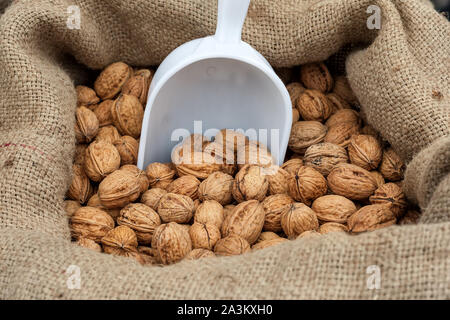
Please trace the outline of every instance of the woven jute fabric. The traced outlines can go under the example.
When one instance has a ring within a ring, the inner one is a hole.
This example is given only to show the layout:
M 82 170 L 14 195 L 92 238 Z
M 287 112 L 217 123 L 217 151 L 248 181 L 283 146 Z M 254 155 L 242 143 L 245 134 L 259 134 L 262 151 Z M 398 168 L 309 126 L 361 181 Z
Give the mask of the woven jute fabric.
M 242 37 L 263 54 L 274 67 L 285 67 L 326 59 L 345 47 L 353 48 L 345 60 L 345 69 L 367 119 L 398 152 L 408 165 L 404 183 L 409 199 L 419 205 L 424 212 L 418 225 L 396 226 L 356 236 L 330 234 L 317 239 L 301 239 L 242 256 L 185 262 L 165 267 L 142 266 L 133 260 L 94 252 L 71 244 L 67 218 L 62 205 L 65 193 L 70 183 L 71 161 L 74 151 L 74 111 L 76 104 L 74 84 L 85 83 L 93 72 L 115 61 L 123 61 L 135 66 L 158 65 L 170 51 L 186 41 L 211 34 L 215 31 L 217 4 L 216 0 L 66 0 L 20 0 L 13 3 L 0 18 L 0 299 L 88 299 L 92 298 L 131 299 L 206 298 L 279 299 L 393 299 L 450 299 L 450 116 L 450 22 L 435 12 L 428 1 L 376 0 L 319 1 L 279 0 L 252 0 Z M 368 29 L 366 24 L 371 4 L 381 9 L 381 29 Z M 67 28 L 69 5 L 78 5 L 81 13 L 80 29 Z M 66 270 L 79 270 L 80 288 L 70 286 L 72 273 Z M 373 270 L 379 271 L 380 286 L 372 284 Z

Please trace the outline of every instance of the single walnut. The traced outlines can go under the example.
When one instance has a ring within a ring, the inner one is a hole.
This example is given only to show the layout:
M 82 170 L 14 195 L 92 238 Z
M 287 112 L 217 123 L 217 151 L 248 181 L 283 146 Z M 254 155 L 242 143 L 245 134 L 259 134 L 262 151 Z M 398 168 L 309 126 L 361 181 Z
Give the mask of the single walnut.
M 222 170 L 222 164 L 213 156 L 207 153 L 203 152 L 195 151 L 195 152 L 184 154 L 179 157 L 179 159 L 173 160 L 174 163 L 179 176 L 188 175 L 192 175 L 202 180 L 207 178 L 211 173 Z
M 352 105 L 358 105 L 359 103 L 350 86 L 346 77 L 344 76 L 338 76 L 335 78 L 333 92 L 334 93 L 338 95 L 346 101 Z
M 379 171 L 370 171 L 370 173 L 375 180 L 378 188 L 385 184 L 385 181 L 382 175 Z
M 392 225 L 396 223 L 396 219 L 394 213 L 390 209 L 390 207 L 383 204 L 375 204 L 362 207 L 356 212 L 348 219 L 347 223 L 350 231 L 354 233 L 358 233 L 368 231 L 370 231 L 382 228 Z
M 73 164 L 77 164 L 83 166 L 84 166 L 85 158 L 85 153 L 88 146 L 89 145 L 83 144 L 77 144 L 75 148 L 75 154 Z
M 120 139 L 121 136 L 115 127 L 111 125 L 109 125 L 100 128 L 96 136 L 95 141 L 104 141 L 112 144 L 112 143 L 118 139 Z
M 100 245 L 93 240 L 86 238 L 80 237 L 76 242 L 77 245 L 93 250 L 97 252 L 102 252 L 102 249 Z
M 115 147 L 111 143 L 101 140 L 100 141 L 96 141 L 90 144 L 86 151 L 85 168 L 86 173 L 92 181 L 98 182 L 102 180 L 108 175 L 113 172 L 120 168 L 120 157 L 119 153 Z
M 257 165 L 263 167 L 267 167 L 273 164 L 274 160 L 271 154 L 265 145 L 256 141 L 250 141 L 244 146 L 238 146 L 237 156 L 237 160 L 238 168 L 240 169 L 248 164 Z
M 280 167 L 276 166 L 272 166 L 269 168 L 265 168 L 264 171 L 267 172 L 266 176 L 269 183 L 269 195 L 282 194 L 288 194 L 288 182 L 291 177 L 291 174 Z
M 159 261 L 164 264 L 173 264 L 183 259 L 192 249 L 192 243 L 188 231 L 182 226 L 174 222 L 171 222 L 167 224 L 163 224 L 156 228 L 152 241 L 152 248 L 155 248 L 157 253 L 157 257 Z
M 115 100 L 111 108 L 111 114 L 113 122 L 115 126 L 119 131 L 123 135 L 127 135 L 131 136 L 135 138 L 139 138 L 141 131 L 142 123 L 144 112 L 142 105 L 136 97 L 131 95 L 122 94 Z
M 216 225 L 212 224 L 204 224 L 196 222 L 189 228 L 189 235 L 190 235 L 193 248 L 201 248 L 205 249 L 212 250 L 217 242 L 221 238 L 221 234 L 219 229 Z
M 299 112 L 303 119 L 309 121 L 319 121 L 321 122 L 327 119 L 331 115 L 332 111 L 332 106 L 327 97 L 321 92 L 317 90 L 305 90 L 302 95 L 298 98 L 296 105 Z
M 384 150 L 382 159 L 379 170 L 385 179 L 392 181 L 397 181 L 403 179 L 403 175 L 404 173 L 405 167 L 404 163 L 398 155 L 392 148 L 387 148 L 389 149 Z
M 334 222 L 327 222 L 329 223 L 322 224 L 319 228 L 319 232 L 320 234 L 324 234 L 332 232 L 348 232 L 348 228 L 346 225 Z
M 326 135 L 328 129 L 324 125 L 317 121 L 300 121 L 295 123 L 294 123 L 291 129 L 291 133 L 288 145 L 291 150 L 302 155 L 308 147 L 314 144 L 322 142 Z
M 184 260 L 196 260 L 204 258 L 214 257 L 216 256 L 213 251 L 199 248 L 198 249 L 194 249 L 185 256 Z
M 353 135 L 348 146 L 348 152 L 351 163 L 359 166 L 367 170 L 373 170 L 377 168 L 381 160 L 382 156 L 382 149 L 381 145 L 378 140 L 374 137 L 369 135 Z
M 272 195 L 266 198 L 262 203 L 263 208 L 265 213 L 265 219 L 263 229 L 267 231 L 279 232 L 282 230 L 281 223 L 281 217 L 284 212 L 290 209 L 292 203 L 294 202 L 292 198 L 285 194 L 275 194 L 277 195 Z
M 186 223 L 189 222 L 193 215 L 194 211 L 194 205 L 193 201 L 190 197 L 178 194 L 171 193 L 167 193 L 161 198 L 159 202 L 157 211 L 161 218 L 163 222 L 167 223 L 168 222 Z
M 279 237 L 274 239 L 269 240 L 261 241 L 253 245 L 252 248 L 254 250 L 260 250 L 269 247 L 277 245 L 284 242 L 288 241 L 288 239 Z
M 310 146 L 305 152 L 303 160 L 305 165 L 313 168 L 320 172 L 325 178 L 335 166 L 340 163 L 346 163 L 348 160 L 347 151 L 342 147 L 335 144 L 325 142 Z
M 275 239 L 280 238 L 280 236 L 274 232 L 270 231 L 263 231 L 258 238 L 256 243 L 263 241 Z
M 123 86 L 122 90 L 121 90 L 123 94 L 127 94 L 132 95 L 138 98 L 141 104 L 144 105 L 147 101 L 148 92 L 151 80 L 152 80 L 152 72 L 147 69 L 142 69 L 135 72 L 133 76 L 128 79 Z
M 157 188 L 153 188 L 151 189 L 146 191 L 142 194 L 141 199 L 141 203 L 142 203 L 150 207 L 154 210 L 156 211 L 159 204 L 160 199 L 166 194 L 167 194 L 167 191 L 163 189 Z
M 149 180 L 145 172 L 145 171 L 139 169 L 136 165 L 128 164 L 121 167 L 120 166 L 120 170 L 129 172 L 138 178 L 140 187 L 140 194 L 141 194 L 148 190 L 149 186 Z
M 421 215 L 420 212 L 419 212 L 415 210 L 409 210 L 398 220 L 398 224 L 400 225 L 417 224 L 419 220 Z
M 335 125 L 329 128 L 325 137 L 324 141 L 338 145 L 342 147 L 346 147 L 350 142 L 350 140 L 354 134 L 355 135 L 359 133 L 359 126 L 354 123 L 350 122 L 344 122 Z
M 78 210 L 81 206 L 79 202 L 74 200 L 65 200 L 64 203 L 64 208 L 66 213 L 68 217 L 70 217 L 74 214 L 76 210 Z
M 112 230 L 107 233 L 101 240 L 103 247 L 105 253 L 121 256 L 130 256 L 126 253 L 133 252 L 137 252 L 137 248 L 138 244 L 136 235 L 132 229 L 126 226 L 118 226 Z
M 333 87 L 334 82 L 333 78 L 324 63 L 319 62 L 317 63 L 309 63 L 301 66 L 300 73 L 300 78 L 305 87 L 309 89 L 313 89 L 318 90 L 325 93 L 330 91 Z
M 294 158 L 287 161 L 280 167 L 289 173 L 289 174 L 294 175 L 295 175 L 296 171 L 302 166 L 303 166 L 303 160 L 298 158 Z
M 79 85 L 74 89 L 76 89 L 77 97 L 77 106 L 84 106 L 89 107 L 98 104 L 100 101 L 94 90 L 88 87 L 80 85 Z
M 121 90 L 123 86 L 127 81 L 133 74 L 132 68 L 126 64 L 122 62 L 116 62 L 106 67 L 100 74 L 96 80 L 94 84 L 94 88 L 98 96 L 103 100 L 114 98 Z
M 385 204 L 390 207 L 390 209 L 398 219 L 402 216 L 406 210 L 408 203 L 401 187 L 400 187 L 394 183 L 386 183 L 378 188 L 374 193 L 369 199 L 372 204 Z
M 67 198 L 77 201 L 81 204 L 83 204 L 90 198 L 93 193 L 93 189 L 89 179 L 85 172 L 84 168 L 80 165 L 74 164 L 72 167 L 73 175 L 71 184 L 67 192 Z
M 313 210 L 302 203 L 292 203 L 288 211 L 287 209 L 281 216 L 281 225 L 283 230 L 289 239 L 295 239 L 299 235 L 304 232 L 310 230 L 317 230 L 319 227 L 319 223 L 316 215 Z
M 327 192 L 327 184 L 325 178 L 316 170 L 310 167 L 300 167 L 297 171 L 294 176 L 289 179 L 289 194 L 294 200 L 303 202 L 307 205 L 310 205 L 312 201 L 326 194 Z
M 151 208 L 141 203 L 132 203 L 123 208 L 120 212 L 120 215 L 117 219 L 117 223 L 120 225 L 124 225 L 132 229 L 136 234 L 139 243 L 146 244 L 150 244 L 155 229 L 161 224 L 161 220 L 158 214 Z
M 97 118 L 93 112 L 87 108 L 83 106 L 76 108 L 76 124 L 75 128 L 77 137 L 77 142 L 80 143 L 91 142 L 97 134 L 99 129 L 99 122 Z
M 214 200 L 223 205 L 229 204 L 233 201 L 232 190 L 234 179 L 231 175 L 221 172 L 213 172 L 206 180 L 202 181 L 198 189 L 199 197 L 200 201 Z
M 99 186 L 98 192 L 100 200 L 103 206 L 107 208 L 121 208 L 134 201 L 140 196 L 141 190 L 141 186 L 139 176 L 127 170 L 117 170 L 112 173 L 102 180 Z
M 98 208 L 90 207 L 81 207 L 73 214 L 70 220 L 70 227 L 73 238 L 77 239 L 81 237 L 87 238 L 95 241 L 99 242 L 103 236 L 105 236 L 108 232 L 114 228 L 114 221 L 108 213 Z
M 347 122 L 353 123 L 357 125 L 359 127 L 361 124 L 361 119 L 359 116 L 358 112 L 352 109 L 344 109 L 336 111 L 333 115 L 329 117 L 325 124 L 328 128 L 330 128 L 339 124 Z
M 336 195 L 327 195 L 320 197 L 314 201 L 311 207 L 317 216 L 320 221 L 341 223 L 344 224 L 351 215 L 357 211 L 355 204 L 350 200 L 342 196 Z
M 300 114 L 298 110 L 299 109 L 293 108 L 292 111 L 292 124 L 293 124 L 298 121 L 300 120 Z
M 113 219 L 114 221 L 120 214 L 120 210 L 119 208 L 109 209 L 105 208 L 102 204 L 98 195 L 98 193 L 96 193 L 92 195 L 87 203 L 87 206 L 98 208 L 99 208 L 107 212 Z
M 235 209 L 236 205 L 232 204 L 230 204 L 223 207 L 223 213 L 224 219 L 229 215 L 231 214 L 234 209 Z
M 268 190 L 269 184 L 268 180 L 261 167 L 253 165 L 245 165 L 236 175 L 235 180 L 233 185 L 232 192 L 234 199 L 239 202 L 243 202 L 249 200 L 255 199 L 261 201 L 265 198 Z
M 198 206 L 195 212 L 194 217 L 194 221 L 203 224 L 212 224 L 216 226 L 220 229 L 222 225 L 224 218 L 224 210 L 221 204 L 216 201 L 212 200 L 206 200 Z
M 294 82 L 287 85 L 286 88 L 287 89 L 291 100 L 292 106 L 295 110 L 297 106 L 296 107 L 297 100 L 300 96 L 306 89 L 299 83 L 298 82 Z
M 225 237 L 231 234 L 237 234 L 246 240 L 250 244 L 256 242 L 263 227 L 265 218 L 265 212 L 261 203 L 256 200 L 250 200 L 241 203 L 235 207 L 231 213 L 225 217 L 221 228 L 222 234 Z
M 166 192 L 179 194 L 187 196 L 194 200 L 198 198 L 198 192 L 200 181 L 195 177 L 191 175 L 186 175 L 176 179 L 169 184 L 166 189 Z
M 331 107 L 331 114 L 333 114 L 337 112 L 338 110 L 347 109 L 351 109 L 351 108 L 350 104 L 338 95 L 334 93 L 330 93 L 326 94 L 326 96 Z
M 148 165 L 146 169 L 146 173 L 150 183 L 150 187 L 154 188 L 158 188 L 165 189 L 172 181 L 176 173 L 176 171 L 168 165 L 161 163 L 155 162 Z
M 93 111 L 97 118 L 98 118 L 100 128 L 101 127 L 111 125 L 113 124 L 111 112 L 111 109 L 114 102 L 114 100 L 109 99 L 104 101 L 103 101 L 94 108 Z
M 137 163 L 137 159 L 139 146 L 137 140 L 130 136 L 122 136 L 114 141 L 113 143 L 120 155 L 121 161 L 121 165 L 132 164 L 134 164 L 133 165 Z
M 308 230 L 298 235 L 296 239 L 307 238 L 319 238 L 321 234 L 317 231 L 313 230 Z
M 138 249 L 138 252 L 143 261 L 143 264 L 148 265 L 154 265 L 158 264 L 158 260 L 156 257 L 156 250 L 152 248 L 145 246 L 138 246 L 137 251 Z
M 235 234 L 231 234 L 221 239 L 215 244 L 214 253 L 218 256 L 228 256 L 239 255 L 251 251 L 250 246 L 248 242 L 243 238 Z
M 327 178 L 328 186 L 335 194 L 340 195 L 352 200 L 361 200 L 366 199 L 371 195 L 372 195 L 377 188 L 377 182 L 369 171 L 352 164 L 340 164 L 331 171 Z

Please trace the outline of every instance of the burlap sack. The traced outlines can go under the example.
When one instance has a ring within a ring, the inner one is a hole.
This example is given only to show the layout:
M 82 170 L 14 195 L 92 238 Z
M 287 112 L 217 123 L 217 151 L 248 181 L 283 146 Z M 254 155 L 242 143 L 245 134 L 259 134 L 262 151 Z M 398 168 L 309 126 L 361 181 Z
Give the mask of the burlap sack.
M 287 0 L 253 0 L 244 27 L 244 39 L 253 45 L 275 66 L 289 66 L 325 59 L 347 44 L 363 45 L 351 53 L 346 62 L 348 76 L 369 122 L 387 138 L 409 164 L 405 181 L 409 198 L 420 205 L 424 213 L 419 225 L 401 227 L 397 226 L 357 236 L 331 234 L 316 240 L 302 239 L 243 256 L 181 263 L 166 267 L 142 267 L 132 260 L 93 252 L 70 243 L 70 233 L 62 202 L 70 181 L 71 160 L 74 149 L 74 110 L 76 102 L 74 84 L 90 75 L 86 68 L 99 69 L 114 61 L 122 60 L 137 66 L 157 65 L 173 49 L 186 41 L 213 33 L 216 19 L 216 0 L 210 0 L 66 0 L 22 0 L 12 3 L 0 20 L 0 298 L 66 299 L 79 298 L 157 298 L 223 299 L 227 298 L 292 299 L 343 298 L 450 299 L 450 169 L 449 104 L 450 88 L 450 23 L 434 11 L 428 1 L 348 0 L 311 1 Z M 366 26 L 368 5 L 378 5 L 382 13 L 382 30 L 369 30 Z M 67 7 L 77 3 L 81 9 L 81 29 L 69 29 Z M 70 289 L 70 275 L 65 272 L 72 265 L 80 267 L 81 289 Z M 381 271 L 380 289 L 371 290 L 373 270 Z

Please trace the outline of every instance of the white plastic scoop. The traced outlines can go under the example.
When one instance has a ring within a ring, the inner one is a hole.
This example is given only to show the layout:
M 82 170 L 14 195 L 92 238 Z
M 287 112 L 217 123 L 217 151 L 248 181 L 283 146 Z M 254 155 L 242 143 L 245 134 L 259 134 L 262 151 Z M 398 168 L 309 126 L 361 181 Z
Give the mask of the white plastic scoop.
M 242 27 L 246 16 L 250 0 L 218 0 L 218 21 L 215 35 L 191 41 L 182 45 L 169 54 L 159 67 L 154 76 L 150 87 L 148 100 L 143 120 L 138 159 L 138 167 L 143 169 L 152 162 L 170 162 L 172 149 L 179 143 L 182 138 L 192 133 L 204 134 L 209 129 L 241 129 L 245 132 L 257 132 L 257 140 L 267 145 L 274 159 L 280 166 L 283 162 L 289 137 L 292 119 L 291 100 L 285 87 L 264 57 L 249 45 L 241 40 Z M 199 124 L 203 132 L 198 132 Z M 194 133 L 194 121 L 197 130 Z

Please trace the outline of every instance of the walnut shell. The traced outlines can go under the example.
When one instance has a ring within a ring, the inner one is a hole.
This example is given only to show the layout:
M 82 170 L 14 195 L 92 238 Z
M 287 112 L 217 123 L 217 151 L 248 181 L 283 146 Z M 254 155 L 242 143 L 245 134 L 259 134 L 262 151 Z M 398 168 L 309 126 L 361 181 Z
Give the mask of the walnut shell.
M 105 253 L 121 256 L 128 256 L 127 253 L 132 252 L 137 252 L 137 248 L 138 244 L 136 235 L 134 231 L 130 228 L 126 226 L 118 226 L 107 233 L 101 240 L 103 247 Z
M 158 188 L 165 189 L 172 181 L 176 173 L 176 171 L 168 165 L 163 163 L 155 162 L 148 165 L 145 171 L 149 180 L 150 187 L 154 188 Z
M 223 207 L 223 213 L 224 219 L 233 212 L 234 208 L 235 210 L 236 205 L 232 204 L 230 204 Z
M 118 139 L 120 139 L 121 136 L 118 131 L 114 126 L 110 125 L 108 125 L 100 128 L 96 136 L 95 141 L 105 141 L 112 144 L 113 143 Z
M 217 242 L 221 238 L 221 234 L 219 229 L 216 225 L 212 224 L 204 224 L 196 222 L 189 228 L 189 235 L 190 235 L 193 248 L 201 248 L 205 249 L 212 250 Z
M 265 145 L 256 141 L 250 141 L 244 146 L 238 146 L 237 156 L 237 160 L 238 168 L 241 169 L 247 164 L 258 165 L 262 167 L 266 167 L 271 165 L 275 162 L 271 154 Z
M 361 200 L 366 199 L 371 195 L 372 195 L 377 188 L 377 182 L 369 171 L 352 164 L 340 164 L 331 171 L 327 178 L 328 186 L 335 194 L 340 195 L 352 200 Z
M 284 211 L 281 217 L 281 222 L 282 228 L 285 233 L 289 239 L 295 239 L 299 235 L 304 232 L 310 230 L 317 230 L 319 227 L 319 223 L 316 215 L 313 210 L 302 203 L 293 203 L 288 210 Z
M 214 141 L 223 147 L 223 152 L 227 152 L 237 153 L 240 147 L 244 147 L 248 143 L 248 139 L 243 133 L 229 129 L 222 129 L 215 135 Z
M 111 230 L 114 228 L 114 222 L 110 215 L 105 211 L 101 209 L 92 207 L 81 207 L 73 214 L 70 220 L 70 227 L 73 238 L 77 239 L 81 237 L 87 238 L 98 242 Z
M 250 246 L 248 242 L 243 238 L 235 234 L 231 234 L 226 237 L 219 240 L 216 244 L 214 249 L 214 253 L 218 256 L 228 256 L 239 255 L 251 251 Z
M 93 240 L 87 238 L 81 237 L 76 241 L 76 243 L 77 245 L 93 250 L 97 252 L 102 252 L 102 249 L 100 245 Z
M 122 94 L 115 100 L 111 108 L 111 114 L 113 123 L 122 135 L 127 135 L 131 136 L 135 138 L 139 138 L 141 131 L 142 123 L 144 112 L 142 105 L 137 98 L 131 95 Z
M 333 110 L 331 104 L 326 96 L 321 92 L 317 90 L 305 90 L 302 95 L 298 98 L 296 105 L 299 112 L 302 118 L 307 121 L 318 121 L 322 122 L 329 118 Z
M 367 170 L 373 170 L 377 168 L 382 158 L 382 149 L 381 145 L 378 140 L 374 137 L 369 135 L 353 135 L 348 146 L 348 152 L 351 163 L 359 166 Z
M 264 223 L 263 230 L 269 231 L 278 232 L 282 231 L 281 222 L 281 217 L 284 212 L 290 209 L 291 205 L 294 201 L 292 198 L 285 194 L 275 194 L 277 195 L 272 195 L 266 198 L 262 203 L 263 208 L 265 213 L 265 219 Z
M 157 211 L 160 216 L 162 221 L 166 223 L 169 222 L 186 223 L 190 221 L 194 213 L 194 205 L 193 201 L 190 197 L 178 194 L 168 193 L 161 197 L 158 206 Z
M 298 121 L 300 120 L 300 114 L 298 110 L 299 109 L 293 108 L 292 111 L 292 124 L 293 124 Z
M 127 94 L 132 95 L 138 98 L 141 104 L 144 105 L 147 101 L 148 92 L 149 88 L 152 78 L 152 72 L 147 69 L 142 69 L 135 72 L 133 76 L 128 79 L 123 86 L 121 91 L 123 94 Z
M 325 178 L 335 166 L 340 163 L 346 163 L 348 160 L 347 151 L 342 147 L 335 144 L 325 142 L 310 146 L 305 152 L 303 160 L 305 165 L 313 168 L 320 172 Z
M 280 238 L 280 236 L 274 232 L 270 231 L 263 231 L 258 238 L 257 243 L 263 241 L 275 239 Z
M 268 180 L 261 167 L 254 165 L 246 165 L 235 175 L 235 180 L 233 184 L 232 193 L 235 200 L 239 202 L 243 202 L 249 200 L 255 199 L 261 201 L 265 198 L 268 190 L 269 184 Z
M 326 195 L 319 198 L 314 201 L 311 207 L 317 216 L 320 221 L 341 223 L 344 224 L 351 215 L 357 211 L 355 204 L 350 200 L 342 196 L 336 195 Z
M 90 198 L 93 193 L 93 189 L 89 179 L 85 172 L 84 168 L 80 165 L 74 164 L 72 168 L 73 175 L 71 184 L 67 192 L 67 198 L 77 201 L 81 204 L 83 204 Z
M 291 150 L 302 155 L 308 147 L 314 144 L 322 142 L 326 135 L 327 131 L 327 127 L 317 121 L 300 121 L 295 123 L 294 123 L 291 129 L 291 133 L 288 145 Z
M 97 118 L 93 112 L 87 108 L 83 106 L 76 108 L 76 124 L 75 128 L 77 134 L 78 129 L 78 135 L 77 142 L 80 143 L 89 142 L 93 140 L 97 134 L 99 129 L 99 122 Z
M 85 158 L 85 153 L 88 146 L 89 145 L 83 144 L 77 144 L 75 148 L 75 153 L 74 157 L 73 164 L 77 164 L 83 166 L 84 166 Z
M 98 182 L 104 179 L 106 176 L 120 168 L 120 157 L 119 153 L 115 147 L 110 143 L 101 139 L 100 141 L 96 141 L 90 144 L 86 151 L 85 167 L 85 171 L 89 178 L 93 181 Z
M 291 101 L 293 109 L 294 108 L 296 108 L 296 104 L 298 99 L 302 93 L 306 90 L 301 84 L 297 82 L 294 82 L 287 85 L 286 88 L 290 96 Z
M 103 100 L 114 98 L 121 90 L 123 86 L 132 75 L 133 71 L 131 67 L 126 64 L 122 62 L 115 62 L 105 68 L 100 74 L 96 80 L 94 84 L 94 88 L 98 96 Z
M 96 94 L 94 90 L 88 87 L 80 85 L 79 85 L 74 89 L 76 89 L 77 97 L 77 106 L 85 106 L 87 107 L 98 104 L 100 101 L 99 97 Z
M 220 229 L 222 226 L 224 218 L 224 210 L 221 204 L 216 201 L 212 200 L 206 200 L 198 206 L 195 212 L 194 217 L 194 221 L 204 224 L 212 224 L 216 226 Z
M 174 222 L 160 225 L 155 231 L 152 242 L 152 248 L 156 249 L 158 260 L 167 265 L 175 263 L 183 259 L 192 249 L 192 243 L 188 231 L 182 226 Z
M 182 142 L 181 149 L 182 147 L 182 153 L 187 154 L 195 152 L 202 152 L 204 148 L 208 145 L 210 141 L 204 136 L 201 134 L 194 133 L 189 136 L 185 137 Z
M 188 175 L 192 175 L 202 180 L 207 178 L 211 173 L 222 170 L 222 166 L 220 162 L 216 160 L 216 158 L 209 154 L 204 152 L 195 151 L 195 152 L 190 153 L 182 155 L 178 160 L 174 163 L 179 176 Z
M 348 228 L 346 225 L 334 222 L 327 222 L 329 223 L 322 224 L 319 228 L 319 232 L 320 234 L 324 234 L 332 232 L 348 232 Z
M 302 166 L 303 166 L 303 160 L 298 158 L 293 158 L 295 159 L 291 159 L 285 162 L 281 167 L 283 169 L 292 175 L 295 175 L 296 171 Z
M 213 251 L 199 248 L 198 249 L 194 249 L 185 256 L 184 260 L 195 260 L 205 258 L 214 257 L 216 256 Z
M 120 167 L 120 170 L 129 172 L 136 176 L 138 178 L 140 187 L 140 194 L 141 194 L 148 190 L 149 186 L 149 180 L 145 172 L 146 171 L 141 170 L 135 165 L 129 164 L 127 164 Z
M 169 193 L 174 193 L 184 195 L 190 197 L 192 200 L 196 200 L 198 197 L 198 192 L 200 181 L 195 177 L 191 175 L 186 175 L 172 181 L 167 187 L 166 190 Z
M 132 229 L 136 234 L 139 243 L 146 244 L 150 244 L 155 229 L 161 224 L 161 220 L 158 214 L 151 208 L 141 203 L 132 203 L 123 208 L 120 212 L 120 215 L 117 219 L 117 223 L 120 225 L 124 225 Z
M 324 141 L 338 145 L 342 147 L 346 147 L 350 142 L 350 140 L 354 134 L 355 135 L 359 133 L 359 126 L 354 123 L 350 122 L 344 122 L 335 125 L 329 128 L 325 137 Z
M 265 217 L 265 213 L 262 204 L 255 200 L 248 200 L 250 201 L 243 202 L 236 206 L 232 212 L 225 217 L 221 228 L 222 234 L 225 237 L 231 234 L 236 234 L 247 240 L 248 244 L 253 244 L 258 238 L 263 228 Z
M 382 160 L 379 169 L 384 178 L 390 181 L 397 181 L 403 179 L 405 167 L 404 163 L 398 155 L 392 148 L 387 148 L 389 149 L 384 150 Z
M 350 104 L 338 95 L 334 93 L 330 93 L 326 94 L 326 96 L 331 107 L 331 114 L 333 114 L 337 112 L 338 110 L 347 109 L 351 109 L 351 108 Z
M 166 194 L 167 194 L 167 191 L 163 189 L 157 188 L 153 188 L 151 189 L 146 191 L 142 194 L 141 198 L 141 202 L 156 211 L 158 207 L 160 199 Z
M 303 202 L 307 205 L 311 205 L 311 202 L 327 193 L 327 183 L 324 177 L 316 170 L 310 167 L 300 167 L 297 171 L 294 176 L 289 179 L 289 191 L 288 193 L 294 200 Z
M 365 125 L 365 126 L 361 128 L 360 132 L 362 133 L 360 134 L 370 135 L 378 139 L 380 139 L 380 135 L 379 134 L 373 127 L 369 125 Z
M 269 240 L 261 241 L 257 243 L 252 246 L 252 250 L 260 250 L 269 247 L 277 245 L 284 242 L 288 241 L 288 239 L 279 237 L 278 238 Z
M 65 200 L 64 203 L 64 208 L 66 213 L 68 217 L 71 217 L 81 206 L 79 202 L 74 200 Z
M 138 198 L 141 192 L 141 186 L 139 176 L 126 170 L 117 170 L 112 173 L 102 180 L 99 186 L 98 192 L 100 200 L 103 206 L 107 208 L 121 208 L 134 201 Z
M 337 76 L 334 80 L 334 84 L 333 93 L 337 94 L 338 95 L 346 101 L 352 105 L 358 105 L 359 103 L 348 82 L 347 78 L 344 76 Z
M 158 260 L 156 256 L 157 254 L 155 249 L 145 246 L 138 246 L 138 252 L 144 262 L 144 264 L 149 265 L 153 265 L 158 264 Z
M 100 128 L 101 127 L 113 124 L 111 112 L 111 109 L 114 102 L 114 100 L 109 99 L 104 101 L 103 101 L 96 106 L 93 110 L 94 113 L 98 119 L 99 123 Z
M 309 89 L 313 89 L 318 90 L 322 92 L 328 92 L 332 90 L 334 84 L 334 80 L 325 64 L 321 62 L 316 63 L 309 63 L 301 66 L 300 73 L 300 78 L 305 87 Z
M 298 235 L 296 239 L 307 238 L 316 238 L 320 237 L 321 234 L 317 231 L 313 230 L 308 230 Z
M 268 173 L 266 176 L 269 183 L 269 195 L 282 194 L 288 194 L 288 182 L 291 177 L 291 174 L 280 167 L 276 166 L 273 166 L 264 170 Z
M 370 171 L 370 173 L 375 180 L 378 188 L 385 184 L 385 181 L 382 175 L 379 171 Z
M 369 198 L 371 204 L 385 204 L 389 206 L 391 210 L 398 219 L 405 213 L 408 203 L 401 187 L 398 186 L 394 183 L 386 183 L 375 190 L 374 194 Z
M 134 164 L 133 165 L 137 163 L 137 158 L 138 154 L 139 144 L 136 139 L 130 136 L 122 136 L 115 140 L 113 143 L 120 155 L 121 161 L 121 165 L 132 164 Z
M 342 123 L 349 122 L 353 123 L 360 127 L 361 123 L 361 119 L 357 111 L 356 111 L 352 109 L 343 109 L 337 111 L 332 115 L 331 115 L 325 123 L 325 125 L 329 128 L 330 128 L 337 125 Z
M 113 209 L 108 209 L 103 206 L 98 195 L 98 193 L 96 193 L 92 195 L 87 203 L 87 206 L 99 208 L 107 212 L 113 219 L 114 221 L 120 214 L 120 209 L 117 208 Z
M 390 207 L 383 204 L 376 204 L 363 207 L 356 212 L 348 219 L 347 223 L 350 231 L 354 233 L 358 233 L 368 231 L 370 231 L 382 228 L 395 224 L 396 220 L 394 213 L 390 209 Z
M 198 189 L 199 197 L 200 201 L 214 200 L 223 205 L 229 204 L 233 201 L 232 190 L 234 179 L 231 175 L 221 172 L 214 172 L 205 179 L 201 183 Z

